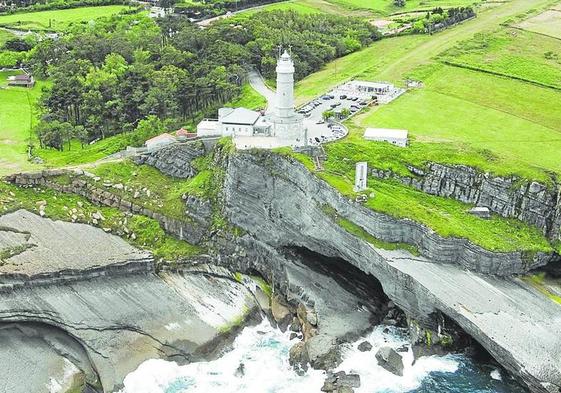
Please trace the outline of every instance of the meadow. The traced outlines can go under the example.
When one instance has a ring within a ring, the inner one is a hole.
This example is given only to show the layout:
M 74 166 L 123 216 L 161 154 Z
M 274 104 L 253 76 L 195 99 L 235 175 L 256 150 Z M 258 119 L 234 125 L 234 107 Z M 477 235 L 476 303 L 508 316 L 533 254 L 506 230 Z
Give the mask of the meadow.
M 29 89 L 17 87 L 7 87 L 7 77 L 16 73 L 12 72 L 0 72 L 0 176 L 19 170 L 36 168 L 37 166 L 32 164 L 27 161 L 27 148 L 30 139 L 35 142 L 35 135 L 30 131 L 37 115 L 35 105 L 41 93 L 42 87 L 46 85 L 46 82 L 38 81 L 33 89 Z
M 471 67 L 453 65 L 456 56 L 494 59 L 511 54 L 539 64 L 547 50 L 552 50 L 554 43 L 529 39 L 531 33 L 519 32 L 518 36 L 508 36 L 510 28 L 502 27 L 507 20 L 529 11 L 532 6 L 526 2 L 514 0 L 508 6 L 489 7 L 473 20 L 432 36 L 409 36 L 387 39 L 374 43 L 371 47 L 328 64 L 324 69 L 299 82 L 296 89 L 299 101 L 305 101 L 348 79 L 385 80 L 399 84 L 408 76 L 424 81 L 424 87 L 412 90 L 388 105 L 366 109 L 345 123 L 351 132 L 342 140 L 324 145 L 328 157 L 323 171 L 316 174 L 344 194 L 353 198 L 354 162 L 367 161 L 370 167 L 392 170 L 402 176 L 413 176 L 409 169 L 410 164 L 422 168 L 429 162 L 469 165 L 498 175 L 517 175 L 524 178 L 550 182 L 552 173 L 561 173 L 561 164 L 558 153 L 561 148 L 561 91 L 523 80 L 532 78 L 532 67 L 516 67 L 516 63 L 488 61 L 496 70 L 484 70 L 472 60 Z M 467 212 L 471 206 L 457 201 L 425 194 L 405 185 L 389 180 L 370 179 L 368 192 L 375 194 L 365 202 L 368 208 L 402 218 L 408 218 L 423 223 L 441 235 L 466 238 L 486 248 L 499 251 L 516 250 L 551 250 L 551 246 L 536 229 L 519 221 L 495 217 L 490 222 L 474 218 Z M 366 127 L 404 128 L 410 130 L 410 145 L 405 149 L 388 144 L 364 141 L 362 135 Z M 482 37 L 491 37 L 490 43 L 464 45 Z M 550 75 L 542 74 L 542 84 L 559 69 L 551 62 Z M 300 156 L 292 155 L 310 167 L 310 163 Z M 518 77 L 508 76 L 518 69 Z M 536 7 L 545 5 L 548 1 L 541 1 Z
M 130 9 L 130 6 L 116 5 L 109 6 L 89 7 L 46 11 L 0 15 L 0 26 L 17 29 L 39 31 L 62 31 L 71 24 L 91 21 L 101 17 L 111 16 L 124 10 Z
M 533 17 L 520 22 L 517 26 L 522 29 L 561 39 L 561 8 L 559 5 L 553 8 Z
M 0 29 L 0 49 L 2 48 L 9 39 L 11 39 L 15 38 L 15 35 L 8 31 L 3 29 Z
M 561 40 L 535 33 L 512 28 L 503 28 L 495 32 L 477 34 L 474 38 L 461 43 L 441 55 L 440 59 L 445 62 L 459 66 L 477 69 L 528 81 L 543 85 L 561 89 Z M 561 33 L 561 19 L 559 29 Z
M 273 9 L 288 10 L 288 9 L 303 13 L 323 12 L 351 16 L 363 16 L 367 17 L 382 16 L 428 10 L 438 7 L 448 8 L 453 7 L 471 6 L 482 2 L 475 0 L 408 0 L 403 8 L 395 6 L 393 0 L 290 0 L 290 1 L 273 4 L 252 10 L 247 12 L 256 12 L 260 10 L 269 10 Z

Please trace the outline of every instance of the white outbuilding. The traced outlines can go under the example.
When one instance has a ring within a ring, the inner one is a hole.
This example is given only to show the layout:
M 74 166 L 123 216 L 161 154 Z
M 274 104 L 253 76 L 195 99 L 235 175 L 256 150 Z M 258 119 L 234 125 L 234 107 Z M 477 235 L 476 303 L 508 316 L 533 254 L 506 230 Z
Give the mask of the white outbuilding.
M 406 147 L 408 143 L 408 131 L 400 129 L 373 128 L 372 128 L 367 128 L 364 133 L 364 137 L 366 140 L 387 142 L 400 147 Z

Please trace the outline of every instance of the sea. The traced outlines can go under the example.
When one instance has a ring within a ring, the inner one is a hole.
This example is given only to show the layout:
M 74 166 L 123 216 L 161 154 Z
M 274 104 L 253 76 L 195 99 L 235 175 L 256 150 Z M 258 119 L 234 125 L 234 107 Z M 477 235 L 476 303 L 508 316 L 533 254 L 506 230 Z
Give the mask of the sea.
M 173 362 L 155 359 L 144 362 L 124 379 L 124 388 L 118 393 L 315 393 L 319 393 L 326 376 L 324 371 L 308 370 L 303 376 L 296 373 L 289 364 L 289 349 L 298 339 L 289 340 L 289 332 L 283 333 L 264 319 L 259 325 L 244 327 L 233 343 L 231 349 L 215 360 L 196 362 L 181 366 Z M 360 374 L 361 386 L 355 389 L 355 393 L 401 393 L 405 392 L 426 393 L 521 393 L 525 392 L 504 371 L 492 365 L 477 363 L 469 357 L 460 354 L 422 357 L 413 362 L 413 355 L 405 330 L 393 327 L 377 326 L 372 332 L 344 348 L 342 364 L 336 370 Z M 396 376 L 378 365 L 375 356 L 376 350 L 383 346 L 399 347 L 408 346 L 408 352 L 402 352 L 405 368 L 402 376 Z M 363 340 L 368 340 L 373 346 L 372 351 L 362 352 L 356 348 Z

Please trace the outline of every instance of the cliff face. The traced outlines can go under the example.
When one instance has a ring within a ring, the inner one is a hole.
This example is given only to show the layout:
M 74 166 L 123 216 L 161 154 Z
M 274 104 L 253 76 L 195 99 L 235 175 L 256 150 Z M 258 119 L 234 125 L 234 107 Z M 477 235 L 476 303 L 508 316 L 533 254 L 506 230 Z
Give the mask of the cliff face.
M 153 259 L 148 253 L 134 249 L 123 240 L 91 226 L 50 220 L 22 210 L 0 216 L 0 250 L 27 242 L 32 247 L 20 247 L 18 253 L 3 259 L 0 281 L 0 327 L 20 331 L 13 344 L 0 347 L 0 360 L 24 355 L 38 365 L 33 378 L 28 381 L 29 368 L 14 369 L 5 367 L 0 370 L 0 380 L 9 382 L 13 393 L 36 391 L 49 382 L 54 367 L 64 376 L 65 366 L 75 374 L 83 372 L 87 383 L 98 392 L 112 392 L 118 389 L 126 375 L 150 358 L 172 359 L 180 363 L 192 360 L 202 348 L 213 342 L 222 330 L 232 326 L 259 306 L 254 294 L 234 279 L 229 271 L 205 266 L 206 258 L 190 261 L 199 266 L 179 272 L 161 271 L 156 274 Z M 37 352 L 30 347 L 24 342 L 36 342 Z
M 473 168 L 461 165 L 449 166 L 436 163 L 432 163 L 424 170 L 410 166 L 410 170 L 415 176 L 409 177 L 399 176 L 392 172 L 374 169 L 370 172 L 375 176 L 381 178 L 394 178 L 405 184 L 416 188 L 429 194 L 453 198 L 464 202 L 487 207 L 492 211 L 505 217 L 513 217 L 530 224 L 537 226 L 551 240 L 558 240 L 560 235 L 561 221 L 561 213 L 560 186 L 556 183 L 549 186 L 536 182 L 523 181 L 516 177 L 498 177 L 477 171 Z
M 411 317 L 430 324 L 433 313 L 440 311 L 452 318 L 469 334 L 482 344 L 496 359 L 534 391 L 539 392 L 557 392 L 561 384 L 561 315 L 557 305 L 516 279 L 488 277 L 465 271 L 465 267 L 479 272 L 506 275 L 526 271 L 529 267 L 541 264 L 543 260 L 526 261 L 517 253 L 493 254 L 463 240 L 442 238 L 422 226 L 407 220 L 398 220 L 371 211 L 341 196 L 297 162 L 269 153 L 237 153 L 229 158 L 225 188 L 225 208 L 230 221 L 247 231 L 248 235 L 275 249 L 297 247 L 307 249 L 325 256 L 338 258 L 377 278 L 381 283 L 385 293 Z M 382 240 L 417 244 L 425 257 L 415 257 L 404 251 L 387 251 L 378 249 L 338 227 L 324 211 L 323 205 L 329 205 L 347 218 Z

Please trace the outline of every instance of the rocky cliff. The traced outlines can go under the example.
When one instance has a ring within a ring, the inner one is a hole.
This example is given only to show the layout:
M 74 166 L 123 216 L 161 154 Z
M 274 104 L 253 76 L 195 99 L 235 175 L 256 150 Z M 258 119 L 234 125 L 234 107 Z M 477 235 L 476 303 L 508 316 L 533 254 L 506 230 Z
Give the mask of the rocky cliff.
M 408 166 L 412 176 L 400 176 L 392 172 L 375 169 L 371 171 L 372 175 L 383 179 L 392 178 L 430 194 L 453 198 L 468 203 L 486 207 L 504 217 L 513 217 L 538 227 L 551 240 L 559 240 L 561 224 L 561 201 L 560 197 L 561 187 L 554 181 L 548 185 L 533 181 L 527 181 L 515 176 L 507 177 L 493 176 L 470 167 L 461 165 L 445 165 L 437 163 L 431 163 L 424 169 Z
M 33 246 L 19 248 L 19 252 L 2 257 L 2 272 L 0 276 L 0 332 L 12 331 L 11 340 L 0 348 L 0 358 L 6 365 L 23 358 L 36 365 L 32 378 L 29 377 L 29 366 L 20 368 L 2 367 L 0 378 L 12 393 L 40 391 L 52 382 L 62 386 L 74 386 L 81 379 L 95 392 L 113 392 L 120 387 L 126 375 L 148 358 L 172 359 L 180 363 L 192 360 L 205 353 L 221 333 L 233 327 L 259 306 L 254 292 L 235 280 L 228 270 L 206 266 L 204 256 L 190 262 L 199 266 L 173 272 L 165 269 L 156 273 L 154 263 L 149 254 L 135 249 L 120 239 L 88 225 L 53 221 L 21 210 L 0 216 L 0 251 L 24 242 Z
M 461 239 L 443 239 L 419 225 L 407 220 L 398 220 L 371 211 L 343 197 L 297 162 L 271 153 L 235 153 L 229 160 L 224 194 L 226 211 L 231 222 L 248 231 L 248 236 L 274 249 L 301 248 L 347 263 L 377 278 L 382 285 L 385 293 L 411 317 L 427 324 L 432 323 L 432 316 L 439 311 L 450 317 L 479 342 L 502 364 L 535 392 L 557 392 L 561 386 L 561 316 L 559 306 L 514 278 L 496 278 L 466 271 L 465 267 L 475 271 L 506 276 L 524 271 L 544 261 L 528 261 L 518 254 L 492 254 Z M 422 251 L 423 257 L 415 257 L 405 251 L 387 251 L 379 249 L 339 228 L 321 207 L 327 205 L 382 240 L 416 244 Z

